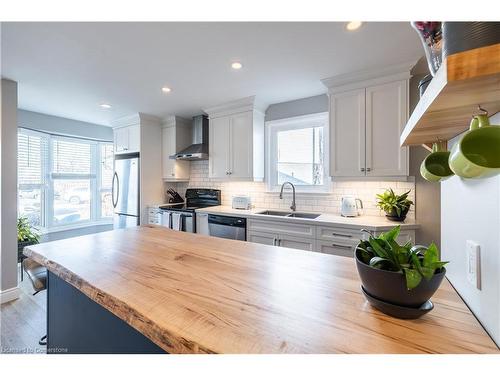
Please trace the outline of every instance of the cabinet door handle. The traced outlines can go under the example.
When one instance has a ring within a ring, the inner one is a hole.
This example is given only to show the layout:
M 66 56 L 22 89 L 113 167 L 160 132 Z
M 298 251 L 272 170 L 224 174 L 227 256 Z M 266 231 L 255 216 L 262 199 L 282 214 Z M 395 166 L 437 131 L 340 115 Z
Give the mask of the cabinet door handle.
M 332 232 L 332 235 L 335 236 L 341 237 L 352 238 L 352 235 L 339 233 Z
M 351 246 L 347 245 L 342 245 L 333 243 L 332 246 L 333 247 L 345 249 L 351 250 L 352 248 Z
M 365 171 L 365 168 L 360 168 L 360 171 L 363 172 Z
M 366 168 L 366 171 L 369 172 L 371 171 L 371 168 Z

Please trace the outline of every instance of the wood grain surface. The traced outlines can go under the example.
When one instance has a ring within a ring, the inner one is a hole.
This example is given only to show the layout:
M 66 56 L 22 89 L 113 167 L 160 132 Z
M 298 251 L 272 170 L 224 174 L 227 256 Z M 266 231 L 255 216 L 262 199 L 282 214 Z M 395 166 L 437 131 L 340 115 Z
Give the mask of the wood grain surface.
M 448 56 L 427 88 L 413 112 L 404 129 L 400 140 L 402 145 L 410 145 L 432 143 L 441 140 L 449 140 L 468 129 L 472 114 L 477 113 L 477 106 L 480 105 L 487 110 L 490 116 L 500 111 L 500 43 L 459 53 Z
M 435 309 L 419 320 L 408 321 L 391 318 L 370 307 L 360 292 L 360 283 L 353 259 L 323 254 L 223 239 L 175 231 L 155 226 L 142 226 L 25 247 L 25 253 L 138 330 L 169 353 L 498 353 L 498 349 L 451 286 L 446 280 L 433 298 Z

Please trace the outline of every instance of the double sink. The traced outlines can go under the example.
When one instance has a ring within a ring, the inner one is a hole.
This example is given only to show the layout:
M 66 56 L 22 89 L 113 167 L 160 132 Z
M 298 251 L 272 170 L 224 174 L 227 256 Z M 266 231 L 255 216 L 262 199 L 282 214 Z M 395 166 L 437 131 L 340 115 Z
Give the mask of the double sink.
M 298 218 L 311 219 L 315 219 L 321 215 L 319 214 L 308 213 L 298 212 L 292 212 L 292 213 L 285 211 L 264 210 L 266 211 L 257 212 L 255 213 L 261 215 L 276 216 L 283 217 Z

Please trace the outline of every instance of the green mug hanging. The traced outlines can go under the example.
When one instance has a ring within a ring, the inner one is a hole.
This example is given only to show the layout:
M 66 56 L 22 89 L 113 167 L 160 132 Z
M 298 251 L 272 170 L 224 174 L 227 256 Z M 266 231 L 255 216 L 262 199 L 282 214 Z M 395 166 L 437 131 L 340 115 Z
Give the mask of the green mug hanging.
M 474 116 L 470 125 L 470 130 L 466 132 L 452 148 L 450 154 L 449 165 L 452 171 L 457 175 L 464 178 L 485 178 L 494 176 L 500 173 L 500 126 L 491 125 L 489 121 L 487 112 L 481 109 L 484 113 Z
M 454 175 L 453 171 L 449 168 L 449 159 L 450 153 L 447 149 L 446 142 L 438 142 L 433 144 L 432 148 L 432 152 L 425 158 L 421 164 L 420 168 L 420 172 L 423 178 L 431 182 L 438 182 L 446 179 Z

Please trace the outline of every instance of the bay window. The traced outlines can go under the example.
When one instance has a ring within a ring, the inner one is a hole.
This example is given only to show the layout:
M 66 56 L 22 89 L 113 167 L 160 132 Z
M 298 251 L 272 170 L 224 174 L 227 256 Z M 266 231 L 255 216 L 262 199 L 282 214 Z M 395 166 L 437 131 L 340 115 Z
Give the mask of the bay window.
M 18 135 L 18 215 L 27 217 L 32 224 L 46 231 L 62 228 L 74 227 L 107 222 L 111 222 L 112 217 L 111 194 L 111 181 L 113 166 L 113 150 L 112 143 L 70 137 L 58 136 L 21 128 Z

